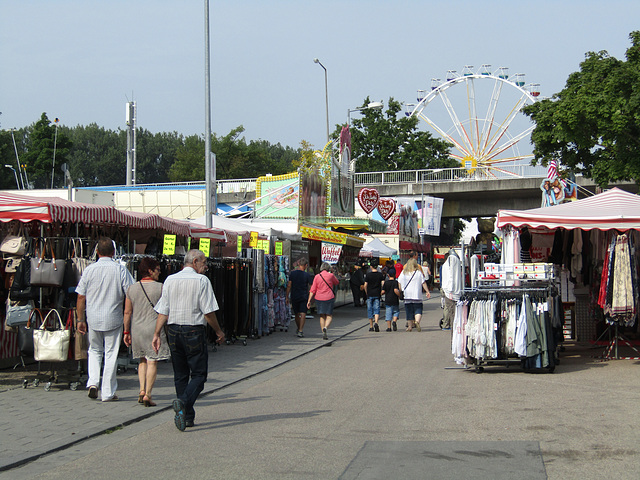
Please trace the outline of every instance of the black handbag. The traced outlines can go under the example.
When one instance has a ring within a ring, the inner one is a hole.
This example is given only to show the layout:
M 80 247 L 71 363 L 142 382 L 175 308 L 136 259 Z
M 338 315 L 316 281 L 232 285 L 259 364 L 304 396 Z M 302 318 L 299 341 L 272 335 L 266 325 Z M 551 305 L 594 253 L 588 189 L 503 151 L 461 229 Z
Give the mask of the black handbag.
M 18 266 L 16 270 L 12 284 L 11 284 L 9 296 L 12 301 L 25 301 L 32 300 L 38 297 L 39 291 L 37 287 L 31 285 L 31 263 L 28 258 L 25 258 Z
M 29 357 L 33 357 L 35 351 L 33 337 L 33 331 L 38 328 L 43 321 L 43 317 L 41 311 L 38 309 L 33 309 L 26 325 L 18 325 L 18 348 L 22 356 Z

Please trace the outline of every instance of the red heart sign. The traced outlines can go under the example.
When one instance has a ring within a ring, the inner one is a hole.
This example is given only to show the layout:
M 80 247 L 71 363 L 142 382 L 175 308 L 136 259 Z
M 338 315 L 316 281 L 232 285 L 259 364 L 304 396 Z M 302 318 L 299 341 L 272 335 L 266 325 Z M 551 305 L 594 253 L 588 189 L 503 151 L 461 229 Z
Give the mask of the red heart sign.
M 379 202 L 377 207 L 378 211 L 384 220 L 388 220 L 393 214 L 396 210 L 396 203 L 394 199 L 390 198 L 380 198 Z
M 361 188 L 358 194 L 358 200 L 361 207 L 367 214 L 370 214 L 378 205 L 380 199 L 379 194 L 377 190 L 372 188 Z

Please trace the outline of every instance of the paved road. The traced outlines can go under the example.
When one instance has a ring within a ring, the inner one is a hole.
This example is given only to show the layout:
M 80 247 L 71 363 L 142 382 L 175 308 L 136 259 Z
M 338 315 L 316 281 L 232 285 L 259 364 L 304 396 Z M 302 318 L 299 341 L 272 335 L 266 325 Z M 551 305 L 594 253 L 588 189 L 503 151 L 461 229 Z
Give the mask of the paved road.
M 120 377 L 122 401 L 104 404 L 88 400 L 84 391 L 29 389 L 17 389 L 1 393 L 2 447 L 0 457 L 4 466 L 56 448 L 61 450 L 0 474 L 0 479 L 117 478 L 331 479 L 440 478 L 597 479 L 601 478 L 640 479 L 640 438 L 638 361 L 601 362 L 591 357 L 599 352 L 580 345 L 568 347 L 555 374 L 526 374 L 514 368 L 488 367 L 482 375 L 455 366 L 449 352 L 449 335 L 437 327 L 441 312 L 437 298 L 428 302 L 423 332 L 369 333 L 364 310 L 346 306 L 337 310 L 329 342 L 322 342 L 315 321 L 308 322 L 306 339 L 297 339 L 292 332 L 279 332 L 243 345 L 222 346 L 210 359 L 215 380 L 207 383 L 208 394 L 197 403 L 196 427 L 183 433 L 176 430 L 168 406 L 172 397 L 169 365 L 163 366 L 154 410 L 136 404 L 136 376 L 127 373 Z M 71 441 L 86 439 L 66 448 Z M 112 433 L 97 435 L 111 428 Z

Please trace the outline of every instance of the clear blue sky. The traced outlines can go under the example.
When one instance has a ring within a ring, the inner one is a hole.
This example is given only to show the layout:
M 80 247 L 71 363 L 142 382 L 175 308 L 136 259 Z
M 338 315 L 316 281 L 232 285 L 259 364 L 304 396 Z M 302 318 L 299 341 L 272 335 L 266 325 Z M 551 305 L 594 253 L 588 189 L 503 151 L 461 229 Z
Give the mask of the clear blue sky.
M 429 88 L 431 77 L 444 77 L 448 69 L 462 70 L 463 65 L 510 66 L 510 73 L 526 73 L 528 82 L 540 83 L 543 96 L 549 96 L 563 88 L 568 75 L 577 70 L 586 52 L 604 50 L 621 59 L 629 45 L 628 33 L 640 28 L 640 2 L 636 0 L 517 1 L 303 0 L 210 0 L 212 103 L 212 131 L 221 136 L 243 124 L 247 140 L 260 139 L 295 147 L 304 139 L 321 149 L 326 138 L 324 70 L 312 60 L 317 56 L 328 70 L 330 127 L 346 121 L 347 110 L 361 105 L 364 98 L 415 102 L 416 89 Z M 43 112 L 69 126 L 96 124 L 112 130 L 125 127 L 125 102 L 134 98 L 138 106 L 138 126 L 154 132 L 175 131 L 186 135 L 204 133 L 204 1 L 128 0 L 95 1 L 85 0 L 0 0 L 0 121 L 2 128 L 23 127 L 37 121 Z

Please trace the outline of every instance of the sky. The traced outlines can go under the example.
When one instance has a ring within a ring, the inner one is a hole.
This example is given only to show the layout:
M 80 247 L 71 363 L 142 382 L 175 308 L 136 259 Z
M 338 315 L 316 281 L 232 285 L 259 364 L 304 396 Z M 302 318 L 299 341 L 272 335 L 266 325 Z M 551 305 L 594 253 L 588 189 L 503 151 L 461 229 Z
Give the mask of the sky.
M 326 143 L 325 71 L 312 60 L 317 57 L 327 70 L 330 130 L 347 120 L 347 110 L 361 106 L 365 98 L 386 103 L 390 97 L 402 102 L 415 102 L 417 89 L 430 89 L 430 78 L 444 78 L 448 69 L 461 72 L 464 65 L 508 66 L 510 73 L 526 73 L 526 81 L 540 84 L 541 96 L 550 96 L 563 89 L 568 75 L 577 70 L 586 52 L 605 50 L 621 60 L 630 44 L 629 32 L 640 29 L 640 2 L 633 0 L 594 1 L 590 0 L 521 1 L 449 0 L 444 1 L 396 0 L 210 0 L 211 121 L 212 132 L 221 137 L 242 124 L 246 141 L 260 139 L 297 148 L 303 139 L 320 149 Z M 125 129 L 125 102 L 137 101 L 137 126 L 155 133 L 205 134 L 205 97 L 204 0 L 109 0 L 0 0 L 0 124 L 3 129 L 25 127 L 37 121 L 43 112 L 67 126 L 97 124 L 108 129 Z

